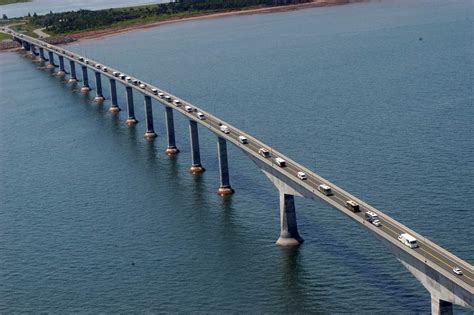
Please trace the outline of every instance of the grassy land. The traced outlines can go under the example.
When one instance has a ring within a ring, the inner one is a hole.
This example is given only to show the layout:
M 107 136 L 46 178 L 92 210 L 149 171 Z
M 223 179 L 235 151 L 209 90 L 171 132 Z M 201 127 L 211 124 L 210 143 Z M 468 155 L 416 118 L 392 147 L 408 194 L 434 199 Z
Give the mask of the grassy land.
M 138 25 L 142 25 L 151 23 L 155 22 L 159 22 L 173 19 L 190 17 L 218 12 L 222 12 L 224 11 L 212 10 L 206 11 L 200 11 L 184 12 L 180 13 L 157 16 L 151 16 L 143 18 L 132 19 L 115 23 L 109 25 L 87 29 L 71 32 L 59 33 L 48 31 L 46 32 L 53 36 L 65 36 L 85 32 L 99 30 L 119 28 L 124 28 L 129 26 Z
M 27 23 L 24 24 L 12 26 L 10 28 L 15 31 L 21 33 L 22 33 L 34 38 L 38 38 L 38 35 L 32 31 L 36 28 L 36 27 Z
M 11 35 L 3 34 L 5 33 L 0 33 L 0 41 L 7 39 L 12 39 L 12 36 Z
M 30 2 L 33 0 L 0 0 L 0 5 L 4 5 L 16 3 L 26 2 Z

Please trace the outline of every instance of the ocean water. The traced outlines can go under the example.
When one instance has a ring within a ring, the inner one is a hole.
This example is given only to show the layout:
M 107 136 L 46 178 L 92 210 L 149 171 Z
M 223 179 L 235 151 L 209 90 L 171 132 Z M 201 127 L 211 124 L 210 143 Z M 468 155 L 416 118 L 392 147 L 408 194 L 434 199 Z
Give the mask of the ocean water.
M 6 14 L 10 18 L 27 16 L 29 12 L 32 16 L 35 12 L 40 15 L 49 13 L 51 10 L 55 13 L 82 9 L 93 10 L 122 7 L 168 2 L 165 0 L 133 0 L 135 1 L 127 0 L 95 0 L 93 1 L 83 0 L 33 0 L 30 2 L 23 2 L 0 6 L 0 15 Z
M 88 97 L 17 53 L 0 54 L 0 312 L 227 312 L 396 313 L 429 313 L 430 295 L 375 238 L 336 210 L 320 202 L 296 199 L 299 230 L 306 243 L 290 250 L 274 244 L 279 235 L 278 192 L 254 164 L 233 146 L 228 147 L 232 186 L 237 192 L 226 200 L 216 195 L 218 183 L 216 136 L 200 128 L 202 162 L 208 170 L 201 176 L 191 176 L 187 120 L 175 114 L 176 142 L 181 151 L 175 159 L 165 155 L 166 142 L 163 107 L 154 103 L 155 128 L 159 136 L 153 143 L 144 140 L 143 98 L 135 93 L 136 112 L 140 123 L 133 127 L 125 126 L 126 112 L 114 115 L 107 112 L 108 100 L 100 106 L 93 102 L 94 89 Z M 419 1 L 397 0 L 179 23 L 70 45 L 71 49 L 155 84 L 207 110 L 255 136 L 472 264 L 474 260 L 473 169 L 473 14 L 470 1 Z M 119 105 L 125 109 L 125 90 L 119 85 Z M 107 82 L 103 80 L 105 96 L 109 98 Z M 468 312 L 455 306 L 455 312 Z

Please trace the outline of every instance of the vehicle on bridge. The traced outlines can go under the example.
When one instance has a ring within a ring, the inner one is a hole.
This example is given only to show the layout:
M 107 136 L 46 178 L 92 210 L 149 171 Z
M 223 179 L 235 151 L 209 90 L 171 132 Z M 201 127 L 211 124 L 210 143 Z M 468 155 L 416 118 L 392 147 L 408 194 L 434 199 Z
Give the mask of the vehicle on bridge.
M 259 154 L 266 158 L 270 157 L 270 151 L 264 148 L 260 148 L 259 150 Z
M 242 135 L 238 137 L 239 141 L 243 144 L 247 144 L 248 143 L 248 139 L 244 136 L 242 136 Z
M 152 88 L 152 90 L 153 94 L 157 95 L 158 94 L 158 90 L 156 88 Z
M 230 129 L 227 127 L 229 126 L 223 125 L 221 127 L 220 125 L 220 130 L 226 134 L 229 134 L 230 133 Z
M 196 114 L 199 119 L 201 120 L 205 120 L 206 119 L 205 115 L 201 112 L 197 112 L 197 114 Z
M 188 113 L 193 112 L 193 108 L 191 106 L 187 105 L 185 107 L 185 111 L 188 112 Z M 221 131 L 224 131 L 222 129 L 221 127 Z
M 358 212 L 360 212 L 360 208 L 359 204 L 353 201 L 354 200 L 349 200 L 347 201 L 346 202 L 346 207 L 350 210 L 355 213 Z
M 414 237 L 407 233 L 403 233 L 399 235 L 398 240 L 404 244 L 405 245 L 411 248 L 417 248 L 418 246 L 417 240 Z
M 381 221 L 379 219 L 378 215 L 375 213 L 371 211 L 367 211 L 365 214 L 365 218 L 371 223 L 376 226 L 380 226 L 381 225 Z
M 453 270 L 454 273 L 458 275 L 463 275 L 463 274 L 462 270 L 458 267 L 454 267 Z
M 283 159 L 279 157 L 277 157 L 276 159 L 275 157 L 275 162 L 278 166 L 282 167 L 286 167 L 286 161 Z
M 302 180 L 306 180 L 307 178 L 307 177 L 306 173 L 305 173 L 301 171 L 300 170 L 297 174 L 297 177 Z
M 322 184 L 318 186 L 318 190 L 322 193 L 327 196 L 329 196 L 333 195 L 333 193 L 331 187 L 329 187 L 329 186 L 325 184 Z
M 180 100 L 175 99 L 174 102 L 173 100 L 174 105 L 179 106 L 181 104 Z

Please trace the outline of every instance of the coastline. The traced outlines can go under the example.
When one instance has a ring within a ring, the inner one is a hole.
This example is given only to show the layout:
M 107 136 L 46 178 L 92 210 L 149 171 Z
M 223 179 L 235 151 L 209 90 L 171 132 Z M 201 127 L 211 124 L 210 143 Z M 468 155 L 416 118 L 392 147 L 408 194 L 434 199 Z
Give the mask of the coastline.
M 194 16 L 181 18 L 175 18 L 164 21 L 155 22 L 143 24 L 139 24 L 123 27 L 111 28 L 98 30 L 86 31 L 68 35 L 67 36 L 75 40 L 75 41 L 97 39 L 120 34 L 161 26 L 174 23 L 198 20 L 219 18 L 232 16 L 247 15 L 271 13 L 286 12 L 310 8 L 330 6 L 349 4 L 370 1 L 368 0 L 314 0 L 311 2 L 305 3 L 271 7 L 267 7 L 250 9 L 245 9 L 233 11 L 214 13 L 205 13 Z

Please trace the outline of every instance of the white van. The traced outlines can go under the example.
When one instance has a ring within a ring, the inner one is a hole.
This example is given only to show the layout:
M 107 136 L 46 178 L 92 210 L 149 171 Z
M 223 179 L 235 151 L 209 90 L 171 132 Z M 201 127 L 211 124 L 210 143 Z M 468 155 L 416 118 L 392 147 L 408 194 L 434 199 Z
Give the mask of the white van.
M 270 153 L 269 150 L 268 150 L 264 148 L 260 148 L 259 150 L 259 154 L 266 158 L 270 157 Z
M 184 108 L 186 112 L 190 113 L 193 112 L 193 108 L 190 106 L 186 105 Z
M 277 157 L 276 159 L 275 157 L 275 162 L 278 166 L 283 167 L 287 166 L 286 165 L 286 161 L 283 159 L 279 157 Z
M 407 233 L 402 233 L 398 238 L 399 241 L 410 248 L 417 248 L 418 246 L 416 238 L 415 238 Z
M 329 196 L 333 195 L 333 193 L 331 187 L 325 184 L 322 184 L 318 186 L 318 190 L 322 193 L 327 196 Z
M 229 134 L 230 132 L 229 128 L 225 125 L 221 125 L 220 128 L 220 130 L 226 134 Z
M 196 114 L 199 119 L 201 120 L 205 120 L 206 119 L 205 115 L 201 112 L 197 112 L 197 114 Z
M 238 137 L 239 141 L 243 144 L 247 144 L 248 143 L 248 139 L 244 136 L 240 136 Z

